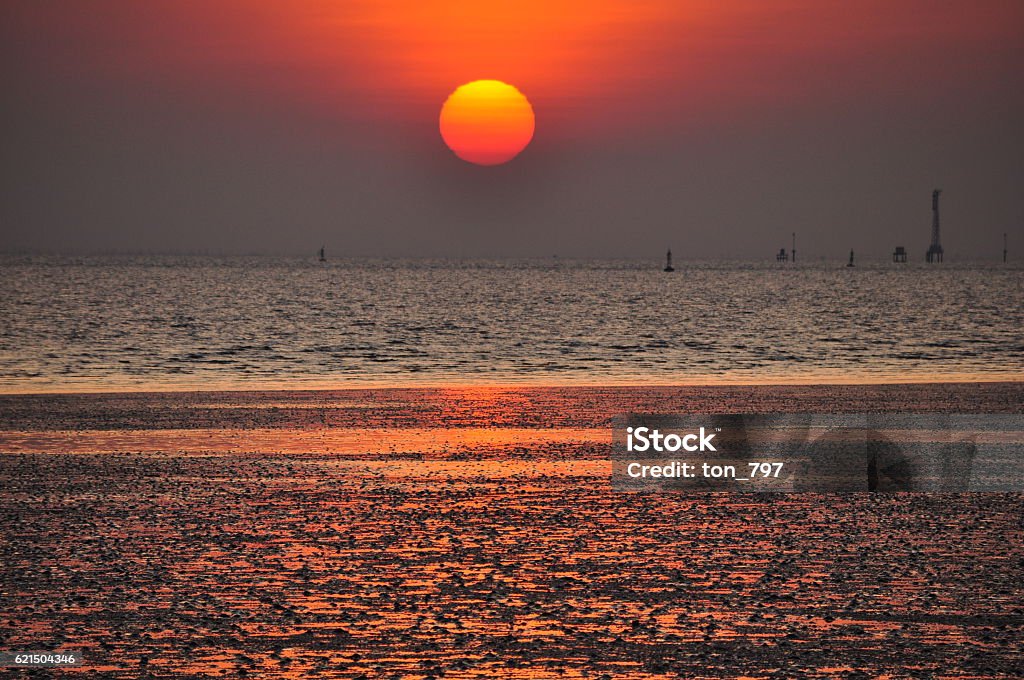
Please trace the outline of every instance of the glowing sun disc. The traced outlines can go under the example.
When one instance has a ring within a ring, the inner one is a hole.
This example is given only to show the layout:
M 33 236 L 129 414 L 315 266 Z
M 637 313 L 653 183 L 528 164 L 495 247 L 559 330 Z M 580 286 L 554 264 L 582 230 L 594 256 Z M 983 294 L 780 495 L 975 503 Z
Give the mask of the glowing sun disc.
M 530 142 L 534 134 L 535 120 L 533 109 L 526 97 L 514 86 L 495 80 L 477 80 L 458 87 L 447 99 L 441 109 L 439 122 L 441 135 L 446 145 L 462 160 L 481 165 L 495 165 L 507 162 L 519 154 Z

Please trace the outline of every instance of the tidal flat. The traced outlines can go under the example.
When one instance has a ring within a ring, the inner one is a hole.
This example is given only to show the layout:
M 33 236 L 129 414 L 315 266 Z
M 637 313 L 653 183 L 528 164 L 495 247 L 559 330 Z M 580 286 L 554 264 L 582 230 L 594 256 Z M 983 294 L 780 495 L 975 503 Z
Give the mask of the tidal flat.
M 1023 412 L 1024 383 L 930 385 L 662 387 L 478 387 L 430 389 L 0 396 L 1 650 L 80 650 L 86 663 L 60 674 L 112 677 L 560 678 L 877 677 L 1019 677 L 1024 670 L 1024 497 L 1020 494 L 629 494 L 610 491 L 610 419 L 621 412 Z

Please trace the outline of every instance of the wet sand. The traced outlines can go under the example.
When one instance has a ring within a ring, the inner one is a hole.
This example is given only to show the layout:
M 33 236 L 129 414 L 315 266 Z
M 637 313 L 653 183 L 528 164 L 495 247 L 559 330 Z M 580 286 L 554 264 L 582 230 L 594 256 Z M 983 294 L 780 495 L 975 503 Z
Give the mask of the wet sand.
M 59 673 L 127 677 L 151 676 L 388 678 L 1021 677 L 1024 665 L 1024 496 L 1019 494 L 653 495 L 612 494 L 608 483 L 611 416 L 622 412 L 925 411 L 1021 413 L 1024 383 L 931 385 L 636 388 L 511 388 L 0 396 L 0 506 L 3 607 L 0 616 L 0 649 L 71 649 L 84 651 L 86 665 Z

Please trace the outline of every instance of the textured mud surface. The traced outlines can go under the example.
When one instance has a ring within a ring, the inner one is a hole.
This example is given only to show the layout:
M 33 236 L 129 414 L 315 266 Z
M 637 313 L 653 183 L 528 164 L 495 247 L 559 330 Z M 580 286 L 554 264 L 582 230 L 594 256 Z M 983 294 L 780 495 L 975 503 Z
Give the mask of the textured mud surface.
M 1019 677 L 1024 669 L 1024 496 L 1007 494 L 915 494 L 636 496 L 608 491 L 608 418 L 621 410 L 851 409 L 1020 410 L 1023 389 L 1007 385 L 887 392 L 893 388 L 724 388 L 716 390 L 508 390 L 5 398 L 0 407 L 0 502 L 2 582 L 1 649 L 75 649 L 84 651 L 87 665 L 60 673 L 113 676 L 356 677 Z

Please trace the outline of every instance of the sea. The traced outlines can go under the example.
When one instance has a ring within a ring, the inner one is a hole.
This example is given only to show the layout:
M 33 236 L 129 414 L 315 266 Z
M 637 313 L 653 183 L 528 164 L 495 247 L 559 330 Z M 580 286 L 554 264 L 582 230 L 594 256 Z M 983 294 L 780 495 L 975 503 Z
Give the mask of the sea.
M 36 392 L 207 389 L 292 389 L 367 386 L 434 386 L 476 384 L 760 384 L 1020 380 L 1024 374 L 1024 267 L 1019 263 L 917 263 L 863 262 L 848 268 L 844 262 L 678 262 L 669 274 L 658 261 L 549 259 L 521 260 L 361 259 L 183 256 L 75 256 L 0 256 L 0 392 Z

